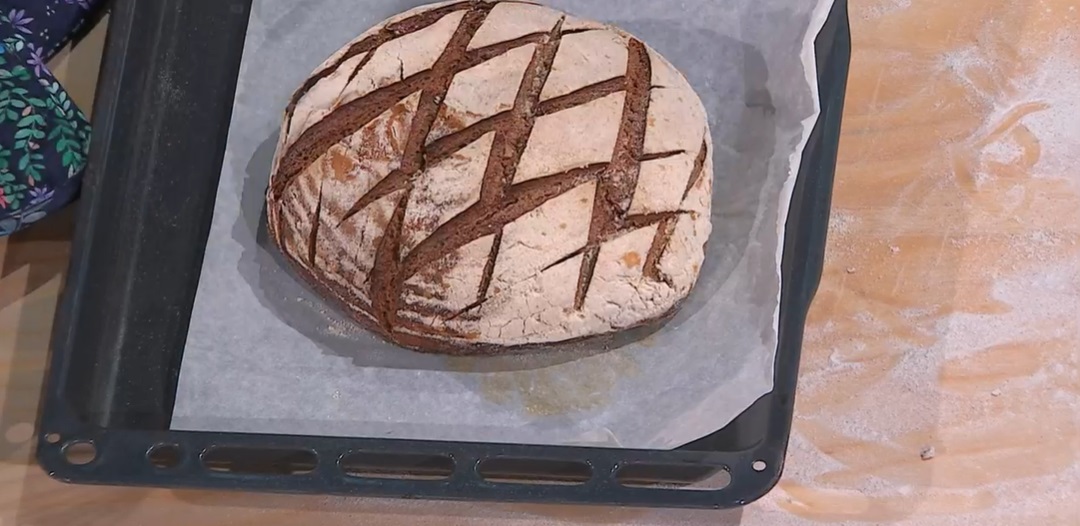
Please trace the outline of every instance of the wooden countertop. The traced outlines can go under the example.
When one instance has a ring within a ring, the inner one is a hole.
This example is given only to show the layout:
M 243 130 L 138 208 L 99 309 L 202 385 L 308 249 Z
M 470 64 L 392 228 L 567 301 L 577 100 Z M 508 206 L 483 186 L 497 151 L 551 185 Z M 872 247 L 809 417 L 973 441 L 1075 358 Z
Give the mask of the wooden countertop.
M 71 215 L 55 218 L 0 245 L 0 525 L 107 524 L 230 524 L 234 523 L 393 524 L 709 524 L 780 525 L 822 522 L 920 525 L 1037 523 L 1041 526 L 1080 524 L 1080 260 L 1080 12 L 1076 0 L 851 0 L 854 52 L 824 280 L 808 323 L 795 427 L 784 481 L 770 496 L 738 513 L 419 502 L 67 486 L 51 480 L 29 460 L 53 310 L 67 264 Z M 56 66 L 85 108 L 94 74 L 85 61 L 62 61 Z M 93 55 L 100 46 L 100 30 L 75 52 Z

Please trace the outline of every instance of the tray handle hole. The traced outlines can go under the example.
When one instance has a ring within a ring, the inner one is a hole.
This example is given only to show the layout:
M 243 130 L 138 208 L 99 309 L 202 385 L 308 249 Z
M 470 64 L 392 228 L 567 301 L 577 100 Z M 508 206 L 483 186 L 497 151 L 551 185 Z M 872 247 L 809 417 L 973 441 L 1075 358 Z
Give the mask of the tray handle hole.
M 724 466 L 664 464 L 644 463 L 631 463 L 619 467 L 616 473 L 616 480 L 619 484 L 627 487 L 659 489 L 671 489 L 705 491 L 716 491 L 724 489 L 731 485 L 732 479 L 729 469 Z
M 75 440 L 67 442 L 63 447 L 62 451 L 64 458 L 69 464 L 77 466 L 84 466 L 93 462 L 97 457 L 97 452 L 93 442 L 84 440 Z
M 201 459 L 203 466 L 211 472 L 257 475 L 302 475 L 314 472 L 318 464 L 318 456 L 313 450 L 276 448 L 252 448 L 232 446 L 213 446 L 203 452 Z
M 591 465 L 583 461 L 499 457 L 481 460 L 477 468 L 477 473 L 488 482 L 508 484 L 557 485 L 566 485 L 571 486 L 584 484 L 592 478 L 593 470 Z
M 182 459 L 182 452 L 179 446 L 175 444 L 156 444 L 147 453 L 147 459 L 156 469 L 172 469 L 179 465 Z
M 446 480 L 453 474 L 455 467 L 454 459 L 446 455 L 368 451 L 353 451 L 342 456 L 339 461 L 339 468 L 347 477 L 386 479 L 421 480 Z

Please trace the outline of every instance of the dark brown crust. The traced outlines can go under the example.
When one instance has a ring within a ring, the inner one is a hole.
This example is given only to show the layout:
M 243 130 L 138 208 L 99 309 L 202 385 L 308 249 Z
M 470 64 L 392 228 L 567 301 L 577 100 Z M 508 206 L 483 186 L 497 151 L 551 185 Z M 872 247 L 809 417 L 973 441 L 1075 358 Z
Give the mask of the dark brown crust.
M 623 233 L 655 224 L 660 225 L 654 247 L 683 211 L 628 216 L 642 163 L 687 153 L 683 151 L 648 153 L 643 152 L 651 92 L 651 60 L 643 43 L 630 38 L 628 73 L 540 103 L 539 100 L 562 39 L 562 20 L 549 32 L 532 34 L 469 51 L 466 47 L 496 2 L 469 1 L 443 6 L 402 20 L 355 44 L 330 67 L 316 74 L 297 92 L 286 113 L 288 122 L 302 96 L 353 56 L 370 53 L 350 75 L 354 77 L 378 47 L 391 40 L 435 24 L 446 15 L 465 10 L 465 16 L 434 66 L 335 109 L 333 113 L 306 130 L 282 156 L 267 196 L 271 210 L 268 228 L 280 247 L 278 201 L 293 180 L 334 145 L 421 90 L 400 166 L 366 193 L 345 214 L 341 223 L 383 198 L 400 192 L 390 221 L 377 245 L 374 264 L 368 278 L 373 305 L 319 276 L 315 254 L 322 203 L 321 189 L 309 242 L 308 266 L 285 254 L 298 273 L 322 295 L 341 305 L 356 321 L 394 343 L 421 351 L 461 355 L 479 355 L 537 346 L 510 346 L 470 341 L 471 336 L 433 327 L 400 316 L 406 280 L 472 242 L 493 235 L 493 246 L 485 266 L 476 302 L 461 312 L 430 311 L 409 304 L 410 313 L 453 319 L 481 306 L 487 300 L 504 227 L 546 203 L 583 185 L 595 182 L 597 187 L 588 244 L 559 262 L 584 254 L 575 304 L 579 310 L 584 304 L 602 244 Z M 622 120 L 612 160 L 513 184 L 516 172 L 537 118 L 580 106 L 621 91 L 626 93 Z M 428 166 L 444 160 L 490 132 L 496 132 L 478 203 L 448 220 L 404 256 L 401 251 L 405 214 L 415 179 Z M 537 45 L 511 109 L 432 142 L 425 144 L 456 74 L 517 48 L 533 44 Z M 646 258 L 646 269 L 658 262 L 662 249 Z M 691 186 L 702 174 L 697 173 L 691 176 Z M 592 31 L 581 28 L 564 34 Z
M 449 72 L 449 78 L 437 78 L 441 72 L 436 72 L 434 68 L 415 74 L 396 83 L 383 87 L 335 109 L 333 116 L 322 120 L 304 132 L 289 148 L 286 155 L 282 157 L 271 193 L 278 196 L 282 195 L 291 181 L 329 148 L 376 118 L 388 109 L 431 82 L 452 81 L 454 75 L 524 46 L 536 43 L 548 35 L 541 33 L 490 45 L 466 52 L 464 57 L 456 63 L 456 68 Z M 293 114 L 299 101 L 319 80 L 315 80 L 298 91 L 286 112 L 285 137 L 289 134 Z M 495 3 L 480 2 L 467 15 L 488 13 Z M 612 79 L 598 84 L 597 98 L 606 95 L 617 79 Z M 559 111 L 560 106 L 573 102 L 576 98 L 550 101 L 550 114 Z M 496 120 L 501 115 L 495 115 L 487 125 L 493 130 L 501 123 Z M 367 56 L 357 68 L 352 77 L 366 64 L 371 55 Z M 582 94 L 571 94 L 578 98 L 590 96 L 595 92 L 586 91 Z M 375 41 L 376 45 L 371 49 L 371 53 L 385 41 Z
M 664 219 L 659 225 L 647 256 L 643 271 L 646 278 L 672 285 L 671 279 L 662 273 L 659 267 L 662 258 L 669 246 L 679 219 L 675 216 Z M 680 201 L 685 201 L 692 189 L 700 180 L 703 174 L 708 154 L 708 142 L 704 140 L 697 156 L 690 176 Z
M 462 21 L 433 67 L 430 84 L 425 87 L 411 126 L 403 157 L 401 171 L 411 176 L 425 170 L 424 146 L 454 77 L 465 58 L 465 53 L 469 43 L 484 21 L 490 9 L 474 9 L 467 11 Z M 372 300 L 376 318 L 385 332 L 393 333 L 397 320 L 403 285 L 405 279 L 401 278 L 400 266 L 401 240 L 405 214 L 411 191 L 410 187 L 396 206 L 393 217 L 379 244 L 371 274 L 371 287 L 369 295 Z
M 312 74 L 292 96 L 285 112 L 285 137 L 289 134 L 292 117 L 300 100 L 322 80 L 330 76 L 351 58 L 364 53 L 369 53 L 354 69 L 349 78 L 350 83 L 370 60 L 375 50 L 390 41 L 425 29 L 441 21 L 444 17 L 453 13 L 473 8 L 482 3 L 476 0 L 466 0 L 428 10 L 387 25 L 374 34 L 353 44 L 332 64 Z M 508 3 L 538 4 L 517 0 L 503 0 Z M 566 34 L 589 31 L 593 29 L 579 29 Z M 537 38 L 544 33 L 527 36 Z
M 512 184 L 537 119 L 536 110 L 539 104 L 540 96 L 550 74 L 561 42 L 563 18 L 558 21 L 553 29 L 539 42 L 525 71 L 506 125 L 496 133 L 481 186 L 479 205 L 486 207 L 501 207 Z M 496 233 L 495 242 L 488 258 L 476 300 L 477 305 L 484 302 L 494 273 L 503 235 L 503 227 Z
M 315 73 L 295 92 L 288 105 L 285 114 L 285 125 L 284 136 L 288 136 L 293 115 L 300 100 L 322 80 L 330 76 L 342 66 L 347 60 L 364 53 L 369 53 L 354 70 L 349 78 L 353 79 L 370 59 L 376 49 L 386 43 L 396 38 L 422 30 L 433 25 L 449 14 L 469 8 L 473 2 L 465 1 L 425 11 L 416 15 L 386 26 L 378 32 L 351 45 L 348 50 L 331 65 Z
M 621 227 L 593 244 L 587 245 L 568 254 L 545 267 L 543 271 L 549 270 L 573 258 L 594 250 L 598 253 L 602 245 L 622 235 L 650 226 L 677 220 L 678 216 L 686 214 L 688 212 L 678 211 L 648 214 L 643 214 L 628 216 Z
M 707 141 L 703 141 L 698 156 L 696 157 L 694 166 L 682 197 L 683 202 L 689 195 L 693 188 L 700 180 L 704 173 L 704 169 L 709 153 Z
M 505 205 L 495 209 L 474 205 L 449 220 L 416 246 L 406 258 L 401 272 L 404 279 L 408 279 L 429 265 L 434 263 L 446 255 L 478 239 L 498 233 L 502 228 L 542 205 L 584 184 L 597 180 L 607 168 L 607 163 L 600 163 L 524 182 L 513 186 L 507 193 Z
M 628 45 L 628 62 L 626 94 L 620 128 L 613 157 L 607 172 L 597 186 L 588 241 L 589 247 L 586 251 L 580 271 L 575 299 L 575 309 L 580 310 L 584 307 L 588 291 L 591 286 L 600 250 L 600 241 L 621 227 L 620 223 L 625 217 L 637 185 L 643 157 L 649 107 L 651 100 L 651 86 L 652 70 L 651 59 L 644 44 L 631 38 Z
M 464 129 L 436 140 L 425 148 L 425 157 L 428 165 L 435 165 L 470 145 L 486 134 L 503 128 L 508 125 L 512 117 L 512 109 L 481 120 Z M 536 118 L 589 103 L 622 90 L 625 83 L 625 77 L 618 77 L 582 88 L 570 94 L 540 103 L 536 112 Z M 372 204 L 386 196 L 409 186 L 417 174 L 398 169 L 393 171 L 381 180 L 352 206 L 343 217 L 342 222 L 346 221 Z M 654 158 L 670 156 L 669 151 Z
M 323 203 L 323 198 L 324 184 L 320 184 L 317 202 L 312 218 L 312 228 L 309 236 L 308 245 L 308 261 L 310 265 L 314 267 L 316 258 L 317 250 L 318 235 L 321 223 L 321 215 Z
M 472 356 L 514 355 L 542 349 L 549 350 L 553 347 L 562 347 L 585 341 L 597 341 L 621 332 L 654 325 L 662 325 L 678 311 L 685 299 L 679 301 L 670 309 L 660 316 L 630 326 L 615 328 L 608 333 L 579 337 L 560 341 L 509 346 L 496 344 L 468 341 L 456 336 L 447 340 L 446 336 L 436 337 L 425 337 L 413 334 L 395 333 L 391 335 L 382 330 L 378 323 L 364 310 L 366 303 L 352 295 L 346 294 L 337 286 L 323 282 L 292 258 L 286 257 L 287 264 L 316 294 L 325 299 L 359 325 L 388 343 L 404 347 L 421 353 L 463 357 Z
M 477 306 L 487 299 L 501 247 L 503 236 L 503 230 L 500 230 L 495 236 L 483 272 L 477 295 L 477 302 L 465 309 L 460 313 L 455 314 L 455 317 Z
M 677 225 L 678 217 L 669 217 L 660 222 L 648 253 L 646 259 L 643 270 L 643 275 L 649 279 L 666 283 L 670 286 L 672 285 L 670 278 L 662 273 L 659 267 L 660 262 L 669 245 Z

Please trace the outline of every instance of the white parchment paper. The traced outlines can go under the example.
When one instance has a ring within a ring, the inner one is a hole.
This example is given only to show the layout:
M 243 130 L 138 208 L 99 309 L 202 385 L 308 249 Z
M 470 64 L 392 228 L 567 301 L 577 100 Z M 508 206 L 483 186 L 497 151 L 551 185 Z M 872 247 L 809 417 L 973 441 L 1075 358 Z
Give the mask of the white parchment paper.
M 391 346 L 357 327 L 292 276 L 266 237 L 264 196 L 282 114 L 291 94 L 326 57 L 363 31 L 390 16 L 425 3 L 421 0 L 255 0 L 243 60 L 212 226 L 183 359 L 172 429 L 671 449 L 720 429 L 772 388 L 779 308 L 781 249 L 786 216 L 802 150 L 819 111 L 813 43 L 833 0 L 543 0 L 546 4 L 579 16 L 615 24 L 641 38 L 683 71 L 703 99 L 712 125 L 716 177 L 712 235 L 699 284 L 678 314 L 667 323 L 606 339 L 520 356 L 460 359 L 418 354 Z

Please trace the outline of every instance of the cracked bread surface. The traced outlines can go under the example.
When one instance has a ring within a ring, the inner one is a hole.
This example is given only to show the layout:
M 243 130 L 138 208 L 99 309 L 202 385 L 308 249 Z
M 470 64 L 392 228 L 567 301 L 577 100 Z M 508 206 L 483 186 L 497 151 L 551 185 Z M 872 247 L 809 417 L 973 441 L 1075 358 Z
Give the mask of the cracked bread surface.
M 711 231 L 712 145 L 704 106 L 687 81 L 673 66 L 642 42 L 620 30 L 526 2 L 470 0 L 429 5 L 398 15 L 371 29 L 330 57 L 297 91 L 287 107 L 267 194 L 268 228 L 275 243 L 305 280 L 360 322 L 394 343 L 422 351 L 459 354 L 500 352 L 510 348 L 574 340 L 638 326 L 670 315 L 691 291 L 703 264 L 705 244 Z

